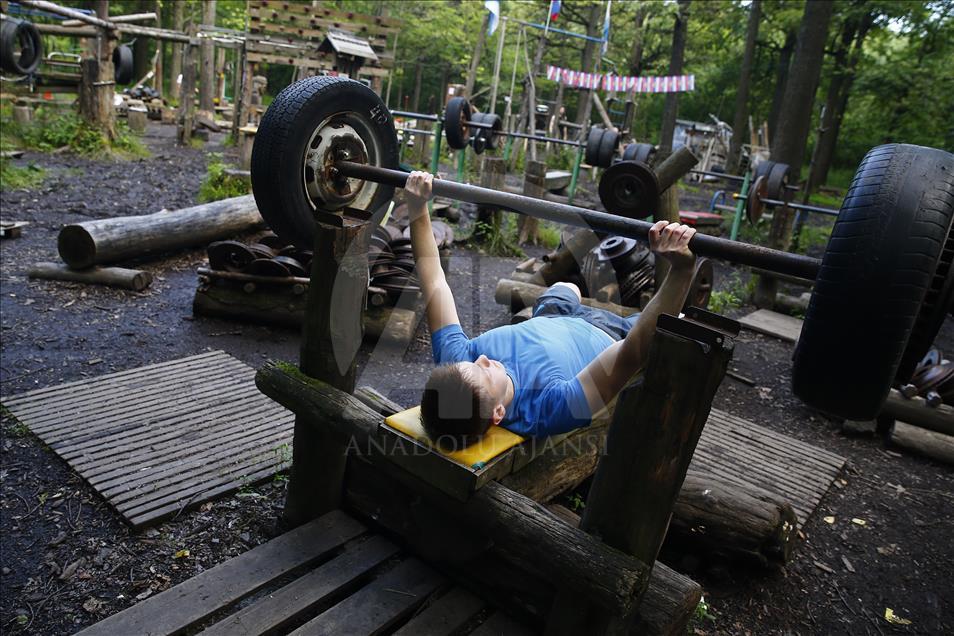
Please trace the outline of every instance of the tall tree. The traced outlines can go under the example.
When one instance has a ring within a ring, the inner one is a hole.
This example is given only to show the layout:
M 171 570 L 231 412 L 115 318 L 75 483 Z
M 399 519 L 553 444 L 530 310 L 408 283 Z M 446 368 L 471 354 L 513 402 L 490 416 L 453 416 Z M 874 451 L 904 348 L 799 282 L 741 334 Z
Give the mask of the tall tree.
M 689 16 L 690 0 L 678 0 L 672 39 L 672 49 L 668 74 L 672 76 L 681 75 L 683 71 L 685 49 L 687 37 L 687 27 Z M 662 157 L 667 157 L 672 151 L 672 144 L 678 109 L 678 93 L 672 92 L 666 94 L 662 118 L 659 146 L 657 152 Z
M 172 94 L 177 100 L 180 96 L 180 85 L 178 79 L 181 74 L 182 66 L 182 52 L 183 45 L 175 41 L 172 45 L 172 51 L 170 67 L 170 81 Z M 184 2 L 173 2 L 173 29 L 179 32 L 184 31 Z
M 736 100 L 733 124 L 733 132 L 726 167 L 726 171 L 731 174 L 736 172 L 739 166 L 742 144 L 748 137 L 748 119 L 749 115 L 748 102 L 750 89 L 751 73 L 755 52 L 758 34 L 761 9 L 761 0 L 753 0 L 750 6 L 745 45 Z
M 489 11 L 484 17 L 479 31 L 471 60 L 465 85 L 465 90 L 464 94 L 469 100 L 472 96 L 478 68 L 485 44 L 489 15 Z
M 594 73 L 598 64 L 600 55 L 600 44 L 592 39 L 587 39 L 582 53 L 581 64 L 581 70 L 586 73 Z M 586 33 L 589 38 L 596 38 L 601 34 L 602 26 L 601 19 L 604 9 L 601 5 L 594 3 L 589 6 L 588 17 L 586 24 Z M 579 98 L 577 114 L 577 123 L 583 126 L 588 127 L 592 106 L 592 97 L 593 91 L 589 89 L 579 90 Z
M 779 56 L 776 71 L 776 76 L 771 107 L 768 122 L 769 140 L 773 139 L 777 131 L 778 116 L 784 99 L 791 63 L 791 59 L 797 40 L 795 28 L 786 30 L 784 43 L 779 51 Z
M 212 40 L 208 38 L 202 38 L 200 46 L 200 69 L 199 106 L 200 110 L 214 111 L 214 95 L 215 91 L 214 70 L 214 46 Z M 216 0 L 204 0 L 202 19 L 204 25 L 214 25 L 216 13 Z
M 815 0 L 806 3 L 791 68 L 778 118 L 777 128 L 771 146 L 772 160 L 789 164 L 796 181 L 800 173 L 812 116 L 812 106 L 821 71 L 825 45 L 833 8 L 832 0 Z
M 831 164 L 841 125 L 864 41 L 874 21 L 875 16 L 874 11 L 866 8 L 864 13 L 861 17 L 849 15 L 845 19 L 837 48 L 833 54 L 834 64 L 820 124 L 820 133 L 813 154 L 809 176 L 805 188 L 806 196 L 825 183 Z

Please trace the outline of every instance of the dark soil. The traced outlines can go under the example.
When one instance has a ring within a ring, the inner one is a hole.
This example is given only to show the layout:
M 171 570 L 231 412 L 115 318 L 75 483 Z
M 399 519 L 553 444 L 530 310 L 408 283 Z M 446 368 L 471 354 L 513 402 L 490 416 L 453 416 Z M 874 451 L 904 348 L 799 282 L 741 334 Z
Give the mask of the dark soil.
M 726 377 L 714 406 L 846 456 L 849 466 L 805 527 L 794 561 L 783 571 L 759 572 L 719 563 L 694 563 L 690 574 L 704 584 L 709 616 L 692 623 L 698 634 L 952 633 L 954 629 L 954 543 L 954 475 L 949 467 L 888 449 L 875 437 L 846 437 L 837 424 L 800 403 L 789 391 L 792 345 L 744 331 L 738 342 L 732 367 L 739 374 L 756 380 L 754 387 Z M 157 277 L 150 288 L 140 293 L 71 283 L 28 280 L 25 271 L 36 261 L 58 261 L 55 238 L 63 223 L 181 208 L 194 204 L 210 151 L 225 151 L 217 134 L 204 150 L 175 147 L 173 127 L 150 125 L 145 141 L 154 154 L 149 159 L 126 162 L 29 153 L 23 160 L 46 168 L 50 176 L 37 190 L 0 193 L 3 219 L 30 221 L 21 238 L 3 241 L 0 253 L 2 332 L 0 391 L 3 396 L 219 348 L 255 367 L 267 358 L 297 360 L 297 332 L 193 317 L 191 303 L 197 283 L 195 269 L 206 261 L 202 248 L 135 263 Z M 267 540 L 275 535 L 285 490 L 282 476 L 204 505 L 144 532 L 134 533 L 68 466 L 5 412 L 3 419 L 0 473 L 0 632 L 40 634 L 71 633 Z M 489 257 L 455 246 L 451 278 L 465 331 L 474 334 L 509 321 L 509 311 L 492 300 L 496 280 L 510 273 L 518 259 Z M 406 353 L 389 353 L 367 347 L 361 353 L 358 384 L 370 384 L 406 405 L 417 400 L 430 363 L 430 345 L 422 326 Z M 954 321 L 948 319 L 937 344 L 954 353 Z M 717 289 L 733 286 L 734 267 L 717 266 Z M 705 208 L 708 191 L 684 198 L 684 207 Z M 911 624 L 899 625 L 885 621 L 886 607 Z M 675 568 L 691 565 L 675 558 Z M 731 311 L 738 316 L 751 307 Z

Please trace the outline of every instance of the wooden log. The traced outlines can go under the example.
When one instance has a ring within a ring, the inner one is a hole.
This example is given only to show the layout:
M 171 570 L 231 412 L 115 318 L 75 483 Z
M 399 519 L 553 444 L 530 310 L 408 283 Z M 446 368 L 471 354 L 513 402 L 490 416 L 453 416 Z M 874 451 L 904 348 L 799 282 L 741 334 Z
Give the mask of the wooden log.
M 131 131 L 137 134 L 144 134 L 147 125 L 148 113 L 146 107 L 140 107 L 136 108 L 130 108 L 127 115 L 127 122 Z
M 726 371 L 734 346 L 731 339 L 709 340 L 701 347 L 702 340 L 678 332 L 681 322 L 674 320 L 665 324 L 661 318 L 650 345 L 644 377 L 620 392 L 607 436 L 606 453 L 601 456 L 589 493 L 581 527 L 616 548 L 644 562 L 654 563 L 665 536 L 673 508 L 717 389 Z M 588 630 L 594 633 L 618 633 L 629 628 L 632 620 L 626 615 L 609 619 L 562 589 L 558 594 L 548 621 L 548 632 L 570 634 Z
M 460 502 L 393 464 L 383 452 L 385 447 L 378 433 L 381 416 L 355 398 L 325 383 L 308 378 L 285 365 L 268 363 L 256 374 L 256 383 L 262 392 L 293 411 L 314 427 L 349 440 L 347 450 L 355 457 L 363 457 L 366 461 L 352 462 L 353 470 L 373 469 L 381 472 L 370 481 L 391 486 L 395 495 L 387 498 L 371 497 L 377 506 L 398 505 L 397 495 L 403 492 L 408 499 L 421 501 L 430 518 L 439 520 L 448 537 L 457 537 L 457 528 L 466 536 L 476 534 L 490 539 L 507 560 L 544 579 L 566 581 L 572 590 L 607 610 L 626 613 L 632 610 L 636 591 L 646 585 L 650 569 L 639 561 L 610 548 L 584 532 L 557 524 L 541 505 L 493 481 L 479 490 L 466 502 Z
M 548 287 L 509 279 L 499 279 L 495 291 L 495 301 L 499 304 L 510 306 L 512 312 L 516 312 L 526 307 L 532 306 L 538 297 L 546 291 Z M 612 303 L 601 302 L 591 298 L 584 297 L 581 302 L 586 306 L 603 309 L 622 316 L 628 316 L 638 311 L 637 308 L 623 306 Z
M 345 216 L 326 215 L 315 223 L 314 251 L 300 351 L 300 372 L 346 394 L 354 391 L 357 352 L 361 344 L 363 327 L 360 317 L 366 299 L 368 282 L 368 251 L 373 225 L 366 220 Z M 296 412 L 292 463 L 283 517 L 286 524 L 296 527 L 340 506 L 343 490 L 349 435 L 328 427 L 314 426 L 308 413 Z
M 109 21 L 117 24 L 137 22 L 154 21 L 158 18 L 156 12 L 144 12 L 139 13 L 115 16 L 110 16 Z M 65 27 L 77 27 L 85 24 L 83 21 L 75 19 L 68 19 L 59 23 Z
M 546 190 L 545 186 L 546 164 L 540 161 L 527 160 L 526 165 L 522 195 L 528 197 L 545 199 Z M 539 242 L 539 219 L 521 214 L 518 218 L 518 244 L 524 244 L 529 242 L 535 245 Z
M 198 286 L 193 302 L 193 315 L 204 316 L 296 329 L 301 329 L 305 312 L 306 297 L 293 291 L 293 286 L 268 284 L 266 277 L 260 277 L 267 281 L 263 283 L 256 282 L 252 294 L 242 290 L 242 282 L 231 284 L 208 283 Z M 378 307 L 370 306 L 363 312 L 364 336 L 371 342 L 380 342 L 389 346 L 406 346 L 413 336 L 420 319 L 418 312 L 407 308 L 384 306 Z
M 890 441 L 896 445 L 922 455 L 950 465 L 954 465 L 954 437 L 901 422 L 895 422 L 890 433 Z
M 896 389 L 892 389 L 882 409 L 882 415 L 889 416 L 907 423 L 950 436 L 954 436 L 954 407 L 943 404 L 936 407 L 928 406 L 925 399 L 917 396 L 910 398 L 906 398 Z
M 38 262 L 27 272 L 30 278 L 71 281 L 121 287 L 140 292 L 151 284 L 153 277 L 151 272 L 114 267 L 95 267 L 83 270 L 76 270 L 61 264 L 49 262 Z
M 180 101 L 177 116 L 177 140 L 180 145 L 190 145 L 193 133 L 194 123 L 196 72 L 196 57 L 195 46 L 184 46 L 182 52 L 182 79 L 180 89 Z M 190 34 L 194 36 L 195 28 L 194 26 L 190 28 Z
M 96 265 L 204 244 L 264 226 L 253 197 L 246 195 L 191 207 L 172 212 L 161 212 L 148 215 L 110 218 L 63 226 L 58 237 L 58 250 L 61 258 L 72 268 L 81 269 Z
M 14 120 L 18 125 L 25 126 L 30 124 L 33 119 L 33 108 L 29 106 L 20 106 L 18 105 L 13 107 L 13 112 Z

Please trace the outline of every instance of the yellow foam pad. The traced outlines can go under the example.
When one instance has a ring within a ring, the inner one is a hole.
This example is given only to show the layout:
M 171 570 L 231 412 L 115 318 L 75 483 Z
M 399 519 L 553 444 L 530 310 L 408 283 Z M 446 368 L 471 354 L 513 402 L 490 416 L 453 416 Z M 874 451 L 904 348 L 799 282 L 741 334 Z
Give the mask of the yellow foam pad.
M 420 405 L 387 417 L 385 422 L 388 426 L 409 436 L 454 461 L 460 464 L 476 470 L 482 468 L 488 462 L 511 448 L 524 442 L 525 438 L 499 426 L 493 426 L 475 443 L 462 449 L 451 451 L 446 451 L 432 443 L 423 428 L 420 418 Z

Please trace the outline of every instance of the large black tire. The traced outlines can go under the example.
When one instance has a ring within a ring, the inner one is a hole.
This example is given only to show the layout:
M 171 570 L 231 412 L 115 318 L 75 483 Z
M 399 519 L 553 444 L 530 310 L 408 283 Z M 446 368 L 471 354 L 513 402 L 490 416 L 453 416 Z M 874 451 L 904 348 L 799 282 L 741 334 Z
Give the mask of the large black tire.
M 487 147 L 487 138 L 485 135 L 485 130 L 481 128 L 472 128 L 473 134 L 470 139 L 470 143 L 474 153 L 480 155 Z M 481 113 L 472 113 L 469 121 L 476 123 L 490 123 L 485 121 L 485 114 Z
M 306 184 L 314 175 L 304 162 L 314 131 L 331 121 L 346 124 L 354 129 L 367 149 L 367 162 L 371 165 L 394 169 L 398 168 L 398 143 L 389 112 L 381 100 L 370 88 L 359 82 L 339 77 L 321 76 L 307 78 L 288 86 L 278 94 L 262 118 L 257 131 L 251 157 L 251 182 L 256 203 L 264 220 L 279 237 L 303 249 L 312 249 L 314 236 L 314 214 L 321 204 L 308 191 Z M 394 188 L 365 181 L 359 194 L 364 203 L 355 206 L 376 213 L 391 200 Z
M 37 69 L 42 59 L 42 42 L 39 32 L 33 24 L 23 20 L 10 19 L 3 21 L 0 31 L 0 67 L 5 71 L 21 75 L 29 75 Z
M 877 415 L 899 371 L 903 356 L 918 361 L 928 347 L 911 349 L 912 330 L 937 272 L 943 245 L 949 238 L 954 217 L 954 155 L 940 150 L 910 145 L 893 144 L 876 147 L 866 155 L 854 178 L 835 223 L 794 355 L 793 387 L 796 394 L 810 405 L 837 416 L 855 420 L 871 420 Z M 930 344 L 937 332 L 924 331 L 918 338 Z
M 117 84 L 128 84 L 134 80 L 134 61 L 132 48 L 126 45 L 119 45 L 113 50 L 112 59 L 114 67 L 114 79 Z
M 481 134 L 485 140 L 485 145 L 487 149 L 492 150 L 497 149 L 499 145 L 500 134 L 502 130 L 502 121 L 500 117 L 493 113 L 483 113 L 481 122 L 492 126 L 492 129 L 482 129 Z
M 471 119 L 472 110 L 469 102 L 464 97 L 455 97 L 447 102 L 444 117 L 444 132 L 448 144 L 452 149 L 459 150 L 467 147 L 470 138 L 467 122 Z

